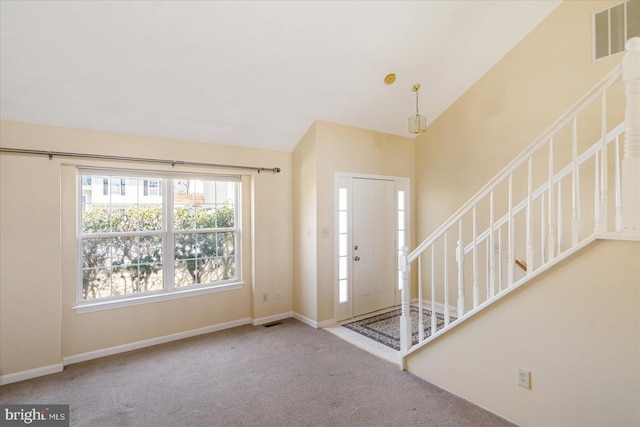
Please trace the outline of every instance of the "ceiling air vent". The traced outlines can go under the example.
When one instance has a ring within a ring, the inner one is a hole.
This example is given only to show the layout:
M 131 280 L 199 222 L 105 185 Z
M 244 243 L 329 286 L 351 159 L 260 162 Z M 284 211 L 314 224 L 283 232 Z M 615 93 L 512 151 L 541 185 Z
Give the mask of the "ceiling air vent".
M 625 41 L 632 37 L 640 37 L 640 0 L 628 0 L 599 12 L 593 15 L 593 50 L 594 60 L 610 56 L 624 51 Z

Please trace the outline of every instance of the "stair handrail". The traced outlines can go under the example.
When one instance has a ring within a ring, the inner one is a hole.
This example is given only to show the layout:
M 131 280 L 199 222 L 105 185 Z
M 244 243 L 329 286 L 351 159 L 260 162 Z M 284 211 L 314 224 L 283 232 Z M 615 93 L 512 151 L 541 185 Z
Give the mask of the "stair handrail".
M 504 168 L 453 214 L 439 227 L 409 254 L 407 260 L 408 264 L 414 262 L 422 252 L 428 248 L 467 213 L 512 173 L 548 142 L 550 138 L 567 125 L 597 98 L 622 77 L 622 64 L 618 64 L 570 108 Z

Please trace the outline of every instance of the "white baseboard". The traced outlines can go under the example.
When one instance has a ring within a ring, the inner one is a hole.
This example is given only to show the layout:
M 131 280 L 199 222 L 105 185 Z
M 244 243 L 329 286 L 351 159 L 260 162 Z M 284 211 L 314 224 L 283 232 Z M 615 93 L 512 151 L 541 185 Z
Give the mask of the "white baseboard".
M 315 321 L 307 317 L 295 312 L 293 312 L 293 317 L 298 320 L 314 328 L 318 328 L 318 323 Z
M 316 329 L 321 328 L 332 326 L 336 324 L 335 319 L 330 319 L 319 322 L 317 322 L 307 317 L 293 311 L 293 317 L 298 320 Z
M 121 345 L 98 350 L 80 354 L 64 357 L 62 362 L 65 366 L 103 357 L 143 348 L 200 335 L 240 326 L 250 324 L 250 317 L 237 320 L 186 331 L 154 338 Z
M 253 319 L 251 319 L 251 324 L 255 326 L 261 325 L 293 317 L 293 312 L 284 312 L 286 313 L 282 313 L 261 318 Z
M 337 322 L 336 323 L 335 319 L 329 319 L 324 321 L 318 322 L 318 328 L 324 328 L 328 327 L 335 326 Z
M 64 367 L 62 363 L 55 364 L 32 369 L 9 374 L 0 375 L 0 386 L 30 379 L 51 374 L 57 373 L 62 371 Z

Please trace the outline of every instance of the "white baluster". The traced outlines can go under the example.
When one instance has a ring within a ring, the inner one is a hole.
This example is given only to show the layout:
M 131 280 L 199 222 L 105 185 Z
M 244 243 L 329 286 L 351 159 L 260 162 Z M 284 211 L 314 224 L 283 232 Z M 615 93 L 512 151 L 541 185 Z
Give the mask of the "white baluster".
M 599 152 L 595 152 L 595 184 L 594 207 L 594 217 L 595 223 L 594 232 L 598 234 L 601 230 L 601 215 L 600 208 L 601 204 L 600 195 L 600 180 L 599 171 L 600 167 L 599 162 Z
M 408 249 L 405 245 L 400 251 L 398 260 L 398 264 L 402 279 L 401 304 L 400 333 L 400 345 L 402 355 L 406 354 L 411 346 L 411 329 L 410 306 L 410 287 L 409 283 L 410 265 L 407 259 L 408 253 Z
M 477 253 L 478 249 L 477 240 L 477 224 L 476 207 L 474 204 L 472 213 L 473 229 L 473 242 L 472 246 L 473 262 L 473 305 L 474 309 L 478 306 L 479 302 L 478 270 L 478 264 Z
M 579 213 L 580 205 L 579 196 L 580 192 L 579 187 L 579 168 L 577 150 L 577 118 L 573 118 L 572 135 L 572 170 L 573 168 L 572 178 L 572 247 L 578 244 L 580 231 L 580 211 Z
M 540 252 L 541 258 L 541 265 L 544 265 L 546 261 L 547 236 L 546 225 L 546 221 L 545 217 L 546 213 L 545 199 L 544 195 L 540 195 L 541 211 L 540 215 L 541 221 L 541 248 L 540 246 L 541 254 Z
M 557 194 L 558 200 L 558 207 L 557 222 L 558 226 L 557 237 L 557 252 L 559 255 L 562 251 L 563 229 L 562 205 L 562 182 L 560 179 L 558 182 Z
M 436 292 L 435 269 L 435 242 L 431 247 L 431 335 L 435 334 L 437 331 L 436 302 Z
M 622 231 L 622 220 L 621 197 L 621 172 L 620 168 L 621 164 L 620 157 L 620 143 L 619 138 L 620 137 L 616 136 L 615 143 L 615 194 L 616 198 L 615 223 L 615 231 L 618 233 Z
M 486 296 L 485 301 L 489 300 L 490 298 L 490 287 L 491 289 L 490 280 L 490 262 L 489 258 L 490 258 L 489 240 L 485 238 L 485 266 L 486 274 L 485 278 L 486 284 Z
M 464 287 L 464 248 L 462 238 L 462 219 L 458 223 L 458 238 L 456 252 L 456 261 L 458 265 L 458 298 L 457 302 L 458 310 L 457 316 L 459 320 L 464 314 L 465 310 Z
M 626 44 L 626 52 L 623 58 L 623 79 L 625 86 L 626 97 L 624 157 L 622 161 L 622 178 L 621 185 L 623 231 L 636 234 L 640 232 L 640 37 L 635 37 L 628 40 Z
M 508 243 L 508 279 L 507 286 L 509 287 L 513 285 L 514 281 L 515 255 L 514 256 L 515 244 L 514 228 L 513 207 L 513 177 L 510 173 L 508 181 Z
M 424 340 L 424 335 L 423 302 L 423 294 L 422 289 L 423 285 L 422 278 L 422 265 L 421 261 L 422 253 L 418 258 L 418 312 L 419 310 L 418 317 L 419 321 L 418 327 L 419 343 Z
M 443 237 L 444 241 L 444 318 L 445 316 L 444 323 L 444 327 L 448 326 L 450 321 L 449 308 L 449 300 L 448 263 L 448 255 L 447 234 L 446 230 Z
M 498 245 L 497 243 L 498 251 L 498 265 L 497 269 L 498 273 L 499 294 L 503 290 L 503 286 L 502 259 L 502 228 L 501 226 L 498 230 Z
M 598 231 L 608 231 L 608 157 L 606 136 L 607 134 L 607 115 L 606 92 L 602 93 L 601 118 L 601 151 L 600 184 L 600 205 L 598 210 L 600 214 L 599 220 L 596 224 L 598 227 Z
M 556 230 L 556 226 L 554 222 L 554 186 L 553 182 L 554 160 L 554 143 L 552 137 L 549 142 L 549 156 L 548 179 L 548 187 L 549 191 L 548 198 L 549 203 L 548 222 L 547 258 L 549 262 L 555 258 Z
M 526 219 L 526 234 L 525 238 L 526 242 L 526 257 L 527 267 L 526 274 L 528 275 L 533 272 L 533 231 L 532 208 L 533 201 L 532 197 L 533 189 L 533 158 L 529 157 L 528 161 L 527 184 L 527 196 Z
M 489 215 L 490 226 L 489 243 L 490 250 L 489 259 L 490 288 L 490 297 L 492 298 L 495 294 L 495 256 L 494 233 L 495 222 L 494 201 L 494 191 L 492 190 L 489 195 L 490 210 Z

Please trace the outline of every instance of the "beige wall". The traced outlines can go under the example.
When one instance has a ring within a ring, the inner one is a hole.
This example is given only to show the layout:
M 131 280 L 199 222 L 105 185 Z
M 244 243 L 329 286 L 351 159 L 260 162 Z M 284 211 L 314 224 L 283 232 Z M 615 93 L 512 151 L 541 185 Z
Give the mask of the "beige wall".
M 438 117 L 416 141 L 416 184 L 417 190 L 418 240 L 424 239 L 441 224 L 558 118 L 622 59 L 620 55 L 595 62 L 591 62 L 591 14 L 617 2 L 604 1 L 568 1 L 563 3 L 544 20 L 447 110 Z
M 292 188 L 293 196 L 293 279 L 294 286 L 293 297 L 293 312 L 317 322 L 317 235 L 316 231 L 317 215 L 317 166 L 316 143 L 316 124 L 314 123 L 296 147 L 292 156 L 293 184 Z
M 334 238 L 321 238 L 320 230 L 328 227 L 330 236 L 334 235 L 334 213 L 333 208 L 334 172 L 407 177 L 413 182 L 414 177 L 414 143 L 413 139 L 317 120 L 295 150 L 293 155 L 294 183 L 294 240 L 299 243 L 294 248 L 294 277 L 295 295 L 294 310 L 315 322 L 331 322 L 334 316 Z M 310 228 L 311 236 L 304 236 Z
M 640 426 L 640 305 L 640 242 L 598 241 L 522 287 L 436 341 L 426 349 L 408 357 L 408 371 L 488 409 L 522 426 Z M 516 385 L 517 367 L 531 371 L 531 391 Z
M 71 308 L 76 305 L 75 170 L 78 165 L 163 170 L 163 166 L 58 158 L 49 161 L 45 156 L 1 155 L 2 176 L 1 231 L 2 237 L 1 280 L 0 374 L 4 375 L 63 362 L 61 358 L 233 321 L 264 318 L 290 313 L 292 305 L 291 250 L 291 153 L 278 152 L 43 126 L 5 121 L 1 123 L 0 138 L 4 147 L 80 152 L 230 164 L 243 164 L 282 168 L 281 174 L 243 172 L 243 275 L 246 285 L 241 289 L 96 312 L 79 314 Z M 261 293 L 269 293 L 269 303 L 262 303 Z M 199 169 L 176 166 L 175 170 L 194 171 Z M 276 290 L 281 291 L 281 300 L 275 300 Z M 33 259 L 39 260 L 34 268 Z

